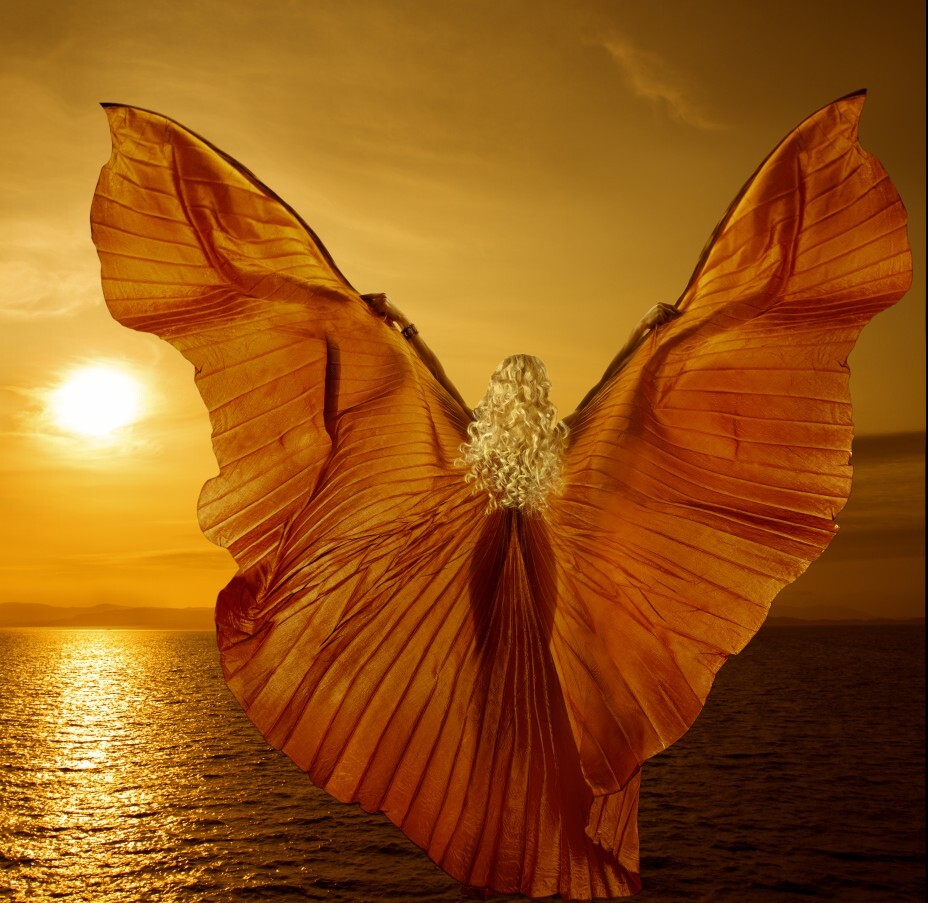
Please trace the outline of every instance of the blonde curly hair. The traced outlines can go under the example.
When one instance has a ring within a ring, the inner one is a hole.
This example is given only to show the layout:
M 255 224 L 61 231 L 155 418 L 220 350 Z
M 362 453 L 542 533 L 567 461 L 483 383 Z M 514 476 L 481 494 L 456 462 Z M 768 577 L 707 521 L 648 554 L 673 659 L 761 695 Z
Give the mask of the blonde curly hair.
M 534 512 L 542 511 L 551 492 L 557 490 L 568 431 L 567 426 L 558 420 L 557 409 L 549 399 L 551 385 L 543 361 L 530 355 L 519 354 L 504 358 L 491 376 L 485 396 L 474 411 L 475 420 L 468 427 L 469 441 L 461 446 L 462 457 L 455 463 L 469 470 L 466 479 L 489 496 L 487 513 L 499 508 L 519 508 Z

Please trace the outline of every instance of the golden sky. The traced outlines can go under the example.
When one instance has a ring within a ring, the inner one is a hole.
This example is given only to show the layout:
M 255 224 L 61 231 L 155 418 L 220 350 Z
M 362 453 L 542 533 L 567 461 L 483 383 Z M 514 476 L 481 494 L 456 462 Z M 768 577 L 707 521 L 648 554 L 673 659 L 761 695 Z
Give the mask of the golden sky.
M 130 103 L 176 118 L 244 163 L 303 215 L 359 291 L 385 291 L 412 317 L 472 405 L 500 357 L 525 350 L 546 360 L 563 413 L 573 409 L 648 306 L 678 297 L 713 226 L 753 170 L 786 132 L 816 108 L 858 88 L 869 88 L 860 139 L 885 165 L 909 210 L 916 279 L 908 296 L 867 327 L 851 358 L 855 421 L 862 436 L 924 430 L 924 223 L 925 121 L 923 0 L 661 3 L 594 0 L 423 0 L 51 2 L 8 1 L 0 5 L 0 231 L 0 600 L 79 604 L 103 601 L 179 606 L 208 604 L 234 571 L 230 557 L 201 537 L 194 517 L 199 486 L 215 472 L 207 418 L 184 360 L 164 343 L 115 325 L 103 304 L 87 216 L 97 174 L 109 155 L 109 132 L 99 101 Z M 823 603 L 841 605 L 853 585 L 858 609 L 893 575 L 906 581 L 907 595 L 890 613 L 916 614 L 921 604 L 912 583 L 923 527 L 919 458 L 874 440 L 861 460 L 862 502 L 849 506 L 846 549 L 814 565 L 804 587 Z M 46 415 L 47 393 L 80 366 L 103 361 L 135 374 L 145 389 L 141 419 L 111 440 L 90 440 L 63 433 Z

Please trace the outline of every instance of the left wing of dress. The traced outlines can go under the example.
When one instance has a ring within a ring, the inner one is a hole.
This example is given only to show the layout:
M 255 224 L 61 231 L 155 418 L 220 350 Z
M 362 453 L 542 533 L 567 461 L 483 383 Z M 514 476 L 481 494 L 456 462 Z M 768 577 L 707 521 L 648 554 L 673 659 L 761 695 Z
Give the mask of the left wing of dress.
M 336 453 L 373 468 L 389 449 L 402 449 L 401 462 L 392 459 L 395 477 L 383 484 L 403 487 L 397 495 L 415 496 L 423 487 L 406 479 L 423 458 L 447 472 L 461 438 L 461 419 L 414 355 L 373 316 L 304 222 L 244 168 L 183 127 L 159 115 L 129 107 L 107 105 L 114 151 L 100 178 L 92 208 L 92 231 L 101 261 L 104 291 L 111 314 L 125 326 L 157 334 L 175 346 L 195 366 L 197 385 L 210 413 L 220 474 L 204 486 L 199 505 L 200 524 L 209 539 L 229 549 L 243 570 L 272 561 Z M 422 409 L 437 410 L 433 420 L 445 433 L 426 433 Z M 377 441 L 357 434 L 355 420 L 379 429 Z
M 370 312 L 302 219 L 243 167 L 180 125 L 154 113 L 123 106 L 108 106 L 114 153 L 101 174 L 92 209 L 93 238 L 100 254 L 105 298 L 116 320 L 167 339 L 195 366 L 197 384 L 211 416 L 219 475 L 204 486 L 198 514 L 205 533 L 233 553 L 241 569 L 217 601 L 217 628 L 223 668 L 230 687 L 264 736 L 335 797 L 383 812 L 461 883 L 535 895 L 614 896 L 638 889 L 634 793 L 609 815 L 625 824 L 622 861 L 587 833 L 592 794 L 584 780 L 548 645 L 550 629 L 538 598 L 546 593 L 545 531 L 509 512 L 484 516 L 485 498 L 473 495 L 454 463 L 465 435 L 465 417 L 399 335 Z

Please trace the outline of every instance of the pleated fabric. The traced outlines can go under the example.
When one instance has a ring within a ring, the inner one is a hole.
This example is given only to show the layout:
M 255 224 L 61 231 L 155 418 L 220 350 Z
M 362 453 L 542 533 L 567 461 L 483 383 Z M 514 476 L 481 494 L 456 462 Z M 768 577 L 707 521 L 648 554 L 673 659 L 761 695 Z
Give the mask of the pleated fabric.
M 719 667 L 742 648 L 763 622 L 774 596 L 821 554 L 836 532 L 835 518 L 850 494 L 852 425 L 847 357 L 863 325 L 906 292 L 912 274 L 904 208 L 883 167 L 857 144 L 857 125 L 865 96 L 861 91 L 821 109 L 788 135 L 746 184 L 715 231 L 677 307 L 683 315 L 659 328 L 575 421 L 566 468 L 566 492 L 552 502 L 549 518 L 560 570 L 552 648 L 587 781 L 598 796 L 621 788 L 643 761 L 681 736 L 699 713 Z
M 658 330 L 579 417 L 571 436 L 563 489 L 540 518 L 509 510 L 487 513 L 454 464 L 468 421 L 402 338 L 371 313 L 301 217 L 242 166 L 176 122 L 137 108 L 107 105 L 114 151 L 98 182 L 91 215 L 107 304 L 120 323 L 165 337 L 191 362 L 211 419 L 219 474 L 204 486 L 198 513 L 206 536 L 233 552 L 240 569 L 216 604 L 218 642 L 227 683 L 264 736 L 337 799 L 382 811 L 439 865 L 466 886 L 579 899 L 626 895 L 640 889 L 637 826 L 640 765 L 683 733 L 699 712 L 717 668 L 759 628 L 774 594 L 821 552 L 834 532 L 833 518 L 848 496 L 851 430 L 845 358 L 865 321 L 905 292 L 911 273 L 903 208 L 880 166 L 856 145 L 860 94 L 828 106 L 791 133 L 749 182 L 718 228 L 679 304 L 684 316 Z

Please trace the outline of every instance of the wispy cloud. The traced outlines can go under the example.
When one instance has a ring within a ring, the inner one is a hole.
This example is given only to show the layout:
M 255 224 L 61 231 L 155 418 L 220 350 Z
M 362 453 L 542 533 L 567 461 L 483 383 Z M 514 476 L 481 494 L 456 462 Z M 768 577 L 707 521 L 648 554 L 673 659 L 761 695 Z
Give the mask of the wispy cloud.
M 722 128 L 721 124 L 709 117 L 694 98 L 686 82 L 686 77 L 657 53 L 637 47 L 625 37 L 613 35 L 601 42 L 625 77 L 630 87 L 636 96 L 662 109 L 673 119 L 699 129 L 710 130 Z
M 66 555 L 49 555 L 33 561 L 0 562 L 0 574 L 37 574 L 47 577 L 61 574 L 65 575 L 97 569 L 109 572 L 118 569 L 127 569 L 133 571 L 174 571 L 179 569 L 234 572 L 235 565 L 229 553 L 216 547 L 209 546 L 204 540 L 200 549 L 173 549 L 149 552 L 131 553 L 89 553 Z
M 89 553 L 62 557 L 60 561 L 63 567 L 126 568 L 134 570 L 147 569 L 167 570 L 182 569 L 201 569 L 227 571 L 233 571 L 235 567 L 231 557 L 228 552 L 209 545 L 204 541 L 198 549 L 173 549 L 134 553 Z
M 0 319 L 26 320 L 67 316 L 80 309 L 100 303 L 101 295 L 99 276 L 95 261 L 87 256 L 87 237 L 69 234 L 65 231 L 46 228 L 37 223 L 18 222 L 0 230 L 5 236 L 3 250 L 0 254 Z

